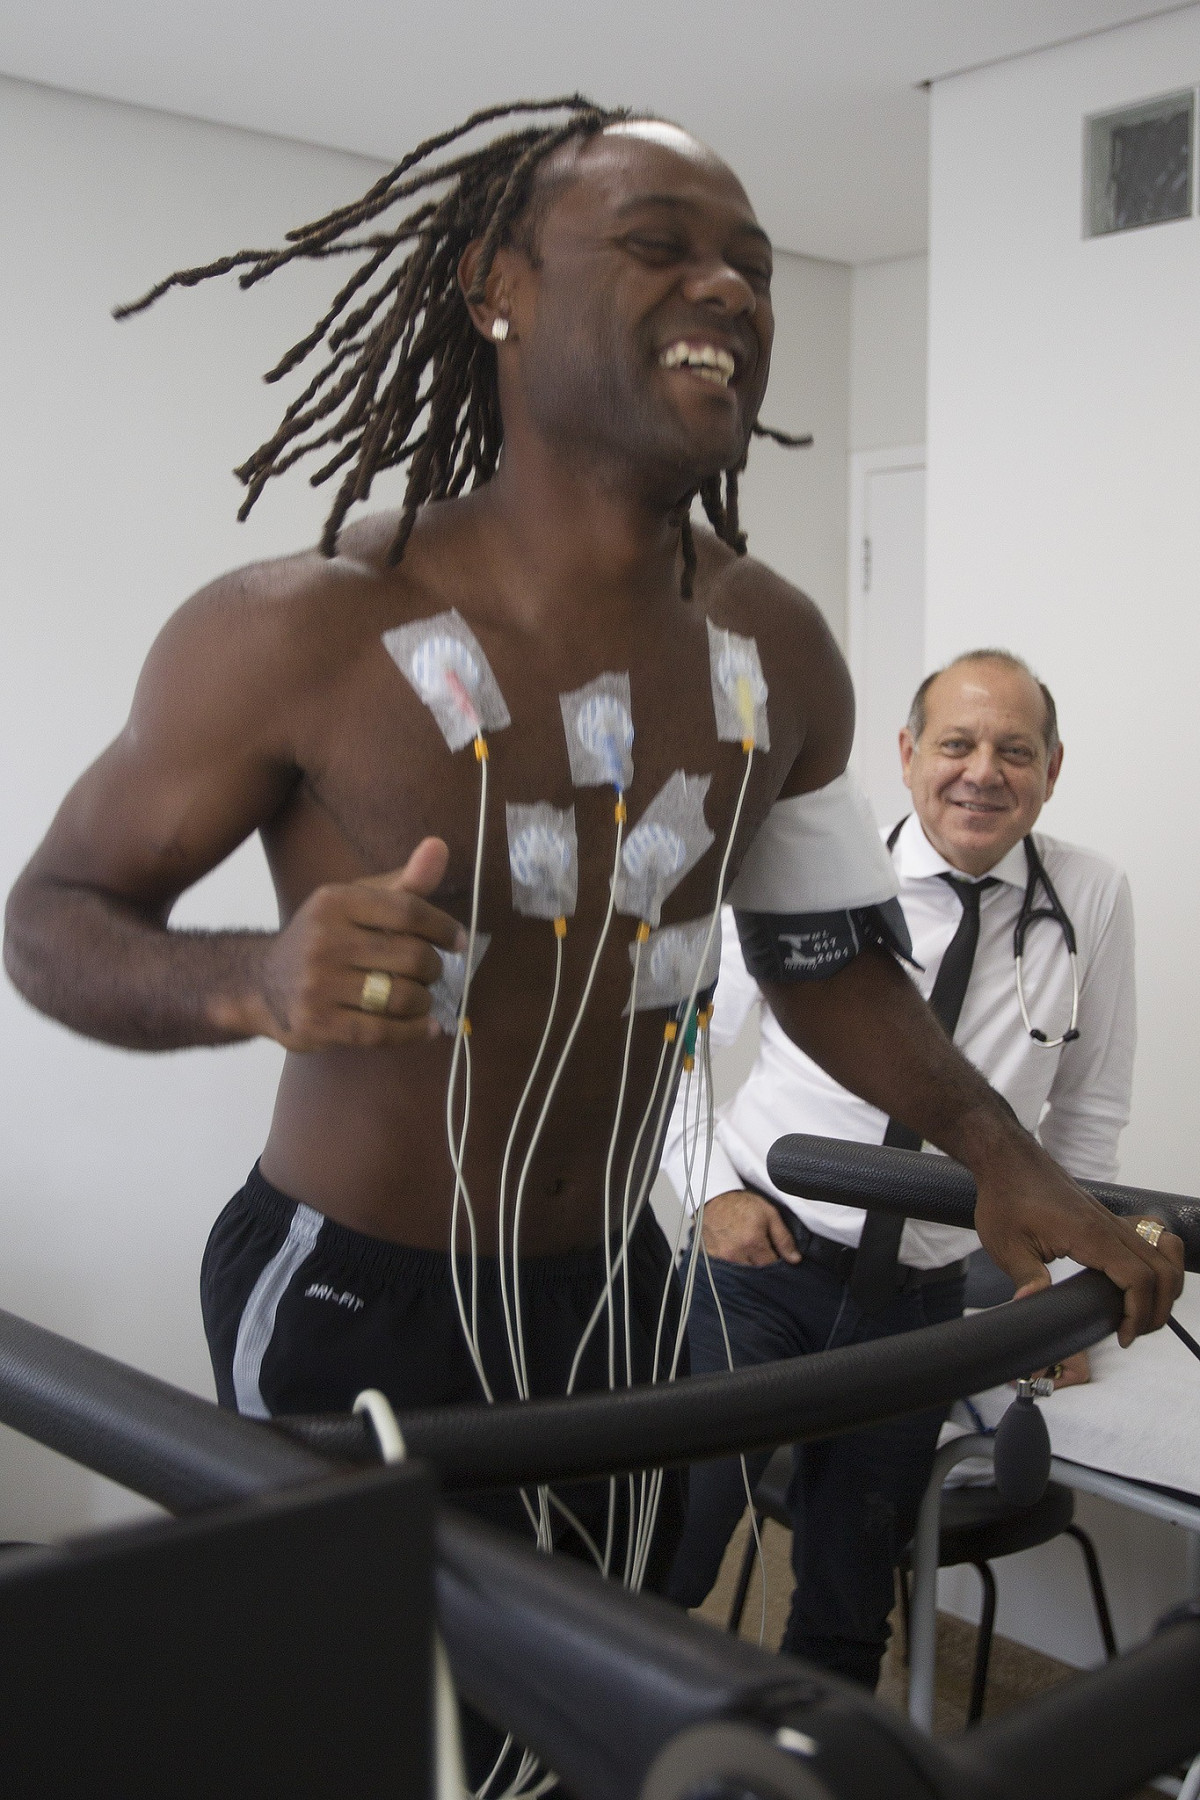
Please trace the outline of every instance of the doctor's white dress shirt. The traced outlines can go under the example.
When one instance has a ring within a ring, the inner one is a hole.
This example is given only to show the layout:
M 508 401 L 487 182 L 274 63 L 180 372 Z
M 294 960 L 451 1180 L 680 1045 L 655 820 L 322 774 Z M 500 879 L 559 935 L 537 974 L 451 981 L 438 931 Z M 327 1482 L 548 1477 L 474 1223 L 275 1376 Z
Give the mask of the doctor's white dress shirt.
M 1132 903 L 1125 875 L 1097 854 L 1035 832 L 1035 845 L 1076 933 L 1080 979 L 1079 1040 L 1051 1050 L 1034 1043 L 1022 1024 L 1015 984 L 1013 932 L 1028 878 L 1024 847 L 1019 843 L 989 872 L 1000 884 L 982 894 L 980 934 L 969 986 L 955 1033 L 955 1044 L 1004 1097 L 1052 1156 L 1074 1176 L 1107 1181 L 1117 1177 L 1119 1135 L 1128 1121 L 1136 1034 Z M 793 1044 L 773 1016 L 744 964 L 731 910 L 723 915 L 723 949 L 711 1031 L 713 1046 L 732 1044 L 754 1006 L 761 1011 L 761 1044 L 754 1068 L 732 1100 L 719 1107 L 704 1199 L 750 1185 L 792 1209 L 812 1232 L 856 1246 L 865 1214 L 859 1209 L 785 1195 L 768 1178 L 765 1155 L 777 1136 L 802 1132 L 882 1144 L 886 1115 L 844 1089 Z M 957 873 L 930 844 L 914 814 L 903 825 L 893 853 L 901 901 L 921 971 L 909 970 L 924 998 L 930 995 L 942 957 L 962 917 L 960 903 L 939 872 Z M 1067 1028 L 1071 1004 L 1070 964 L 1061 929 L 1051 920 L 1029 930 L 1024 961 L 1025 990 L 1031 1023 L 1053 1038 Z M 915 1268 L 938 1268 L 970 1253 L 980 1241 L 974 1232 L 909 1219 L 901 1236 L 900 1262 Z M 685 1201 L 682 1097 L 668 1131 L 661 1167 Z M 695 1186 L 702 1180 L 703 1143 L 692 1168 Z

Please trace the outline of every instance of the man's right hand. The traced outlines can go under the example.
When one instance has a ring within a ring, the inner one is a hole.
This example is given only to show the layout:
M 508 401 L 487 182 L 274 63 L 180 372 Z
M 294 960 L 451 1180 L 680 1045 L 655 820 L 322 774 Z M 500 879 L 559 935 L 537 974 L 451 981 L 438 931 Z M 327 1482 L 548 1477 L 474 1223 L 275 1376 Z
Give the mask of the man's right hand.
M 710 1256 L 726 1262 L 751 1266 L 765 1266 L 782 1259 L 792 1264 L 801 1263 L 802 1256 L 786 1223 L 777 1208 L 756 1192 L 732 1189 L 709 1200 L 703 1211 L 703 1242 Z
M 457 920 L 424 899 L 444 878 L 449 853 L 444 841 L 430 836 L 417 846 L 404 868 L 387 874 L 317 888 L 268 946 L 262 960 L 258 1030 L 291 1051 L 304 1052 L 334 1047 L 379 1048 L 437 1036 L 440 1028 L 430 1014 L 429 990 L 443 972 L 436 949 L 463 952 L 467 937 Z M 376 1012 L 362 1007 L 363 983 L 372 971 L 388 975 L 393 982 L 386 1009 Z

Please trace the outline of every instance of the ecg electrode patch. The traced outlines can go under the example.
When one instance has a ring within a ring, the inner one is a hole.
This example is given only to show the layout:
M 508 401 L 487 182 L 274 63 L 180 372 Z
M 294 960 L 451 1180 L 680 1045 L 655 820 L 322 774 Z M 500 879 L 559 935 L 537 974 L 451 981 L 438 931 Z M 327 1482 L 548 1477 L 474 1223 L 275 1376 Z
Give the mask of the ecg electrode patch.
M 559 696 L 573 784 L 577 787 L 610 785 L 624 792 L 633 780 L 632 746 L 634 739 L 629 675 L 625 673 L 604 673 L 583 687 Z
M 386 631 L 381 638 L 387 651 L 424 704 L 430 709 L 451 751 L 461 749 L 483 732 L 503 729 L 511 723 L 509 711 L 480 644 L 456 608 L 428 619 Z
M 622 849 L 622 865 L 616 881 L 616 911 L 658 925 L 663 903 L 715 840 L 704 816 L 704 801 L 711 783 L 711 776 L 691 776 L 676 770 L 648 806 L 636 826 L 627 834 Z
M 465 983 L 466 953 L 445 952 L 439 948 L 437 952 L 442 964 L 442 975 L 430 986 L 431 1013 L 443 1030 L 450 1034 L 455 1032 Z M 490 942 L 490 934 L 477 932 L 474 941 L 472 959 L 472 979 L 477 970 Z
M 661 1007 L 674 1007 L 689 997 L 695 983 L 700 991 L 714 984 L 719 973 L 721 952 L 721 929 L 719 916 L 702 970 L 701 958 L 710 922 L 707 918 L 665 927 L 652 932 L 642 950 L 638 968 L 638 984 L 634 1002 L 636 1012 Z M 630 945 L 629 952 L 631 964 L 635 956 L 636 945 Z
M 755 640 L 718 627 L 707 619 L 710 659 L 710 674 L 718 740 L 743 743 L 749 740 L 761 752 L 770 748 L 767 707 L 768 689 Z
M 514 911 L 522 915 L 548 919 L 571 917 L 576 909 L 578 885 L 578 847 L 574 808 L 559 810 L 546 803 L 526 804 L 507 803 L 506 814 Z

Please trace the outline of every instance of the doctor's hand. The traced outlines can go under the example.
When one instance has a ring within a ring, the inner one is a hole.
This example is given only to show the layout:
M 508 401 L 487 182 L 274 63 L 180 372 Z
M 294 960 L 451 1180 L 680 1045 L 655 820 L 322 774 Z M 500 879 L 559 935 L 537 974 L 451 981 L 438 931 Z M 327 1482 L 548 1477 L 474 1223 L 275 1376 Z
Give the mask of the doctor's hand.
M 751 1266 L 765 1266 L 781 1259 L 797 1265 L 803 1258 L 779 1210 L 757 1193 L 743 1190 L 730 1190 L 709 1200 L 704 1209 L 702 1227 L 704 1245 L 710 1256 L 726 1262 Z
M 1183 1285 L 1183 1244 L 1174 1234 L 1164 1233 L 1154 1248 L 1136 1233 L 1133 1222 L 1115 1217 L 1074 1184 L 1032 1137 L 1014 1135 L 983 1171 L 975 1169 L 978 1194 L 974 1222 L 987 1251 L 1017 1285 L 1017 1299 L 1051 1285 L 1047 1263 L 1063 1256 L 1104 1272 L 1124 1292 L 1124 1317 L 1117 1335 L 1123 1348 L 1140 1335 L 1163 1326 Z

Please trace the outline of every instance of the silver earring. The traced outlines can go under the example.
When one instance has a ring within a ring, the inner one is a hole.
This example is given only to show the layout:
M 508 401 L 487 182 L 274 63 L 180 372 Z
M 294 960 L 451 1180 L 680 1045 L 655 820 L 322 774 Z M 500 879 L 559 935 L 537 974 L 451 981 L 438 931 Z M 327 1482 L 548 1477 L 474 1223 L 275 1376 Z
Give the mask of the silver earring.
M 510 324 L 508 319 L 502 316 L 498 316 L 491 322 L 491 335 L 494 341 L 503 342 L 509 336 Z

